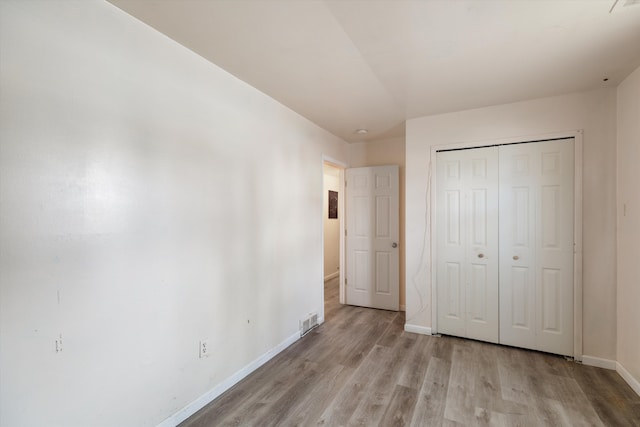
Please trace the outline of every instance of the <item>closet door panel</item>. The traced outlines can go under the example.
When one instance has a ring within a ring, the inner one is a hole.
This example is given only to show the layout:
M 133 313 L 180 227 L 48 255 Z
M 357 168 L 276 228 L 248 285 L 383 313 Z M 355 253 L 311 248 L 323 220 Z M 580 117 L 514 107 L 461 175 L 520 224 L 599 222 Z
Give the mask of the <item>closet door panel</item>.
M 469 173 L 467 183 L 468 232 L 466 257 L 467 261 L 467 337 L 497 343 L 499 339 L 498 274 L 499 249 L 498 244 L 498 147 L 489 147 L 465 151 Z
M 540 165 L 539 187 L 538 226 L 536 238 L 539 243 L 537 249 L 538 266 L 536 323 L 538 328 L 536 348 L 543 351 L 567 355 L 573 355 L 573 301 L 574 207 L 574 140 L 548 141 L 535 144 Z
M 438 153 L 436 177 L 437 183 L 436 204 L 437 242 L 436 281 L 438 300 L 438 330 L 442 333 L 498 343 L 498 251 L 497 148 L 485 148 Z
M 573 139 L 502 146 L 500 149 L 500 343 L 567 355 L 573 354 L 573 208 L 574 194 Z
M 519 144 L 500 147 L 499 159 L 500 187 L 499 193 L 500 201 L 500 289 L 499 293 L 500 307 L 500 343 L 527 348 L 535 348 L 535 270 L 536 262 L 535 239 L 535 158 L 529 147 L 534 144 Z
M 438 153 L 436 177 L 437 183 L 436 203 L 438 208 L 437 213 L 437 244 L 436 277 L 438 312 L 438 328 L 440 333 L 466 337 L 465 272 L 465 252 L 464 241 L 466 230 L 463 208 L 464 204 L 465 179 L 463 175 L 464 159 L 448 153 Z

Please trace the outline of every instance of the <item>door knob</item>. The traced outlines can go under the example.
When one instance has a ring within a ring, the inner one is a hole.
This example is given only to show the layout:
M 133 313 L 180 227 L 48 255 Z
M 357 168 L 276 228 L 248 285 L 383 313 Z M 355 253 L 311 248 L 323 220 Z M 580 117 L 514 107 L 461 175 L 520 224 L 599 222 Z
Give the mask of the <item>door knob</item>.
M 392 243 L 392 248 L 397 248 L 398 244 L 395 242 Z
M 512 257 L 514 258 L 512 259 L 517 261 L 519 258 L 519 256 L 515 255 Z
M 484 258 L 484 254 L 483 253 L 479 253 L 478 256 L 478 258 Z

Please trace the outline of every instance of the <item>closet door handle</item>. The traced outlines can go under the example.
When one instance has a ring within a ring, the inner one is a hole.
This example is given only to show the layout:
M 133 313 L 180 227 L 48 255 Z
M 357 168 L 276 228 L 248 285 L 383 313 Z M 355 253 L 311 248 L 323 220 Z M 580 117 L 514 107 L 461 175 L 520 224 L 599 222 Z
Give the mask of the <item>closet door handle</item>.
M 519 260 L 519 256 L 515 255 L 513 256 L 513 260 L 517 260 L 515 261 Z
M 484 258 L 484 254 L 483 253 L 479 253 L 478 256 L 478 258 Z

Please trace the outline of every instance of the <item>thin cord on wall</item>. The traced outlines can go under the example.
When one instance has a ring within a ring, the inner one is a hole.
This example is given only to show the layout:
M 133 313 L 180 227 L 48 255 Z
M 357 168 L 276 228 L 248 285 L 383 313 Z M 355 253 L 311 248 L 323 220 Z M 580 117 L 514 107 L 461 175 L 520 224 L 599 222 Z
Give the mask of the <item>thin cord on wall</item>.
M 407 319 L 407 323 L 416 318 L 425 311 L 427 307 L 424 301 L 425 299 L 420 288 L 420 284 L 425 282 L 428 276 L 429 262 L 427 253 L 428 237 L 430 229 L 431 220 L 430 203 L 431 184 L 432 172 L 432 165 L 430 161 L 428 164 L 427 177 L 427 186 L 425 196 L 425 224 L 420 261 L 418 269 L 412 279 L 413 286 L 418 296 L 420 306 L 419 309 L 411 318 Z
M 609 13 L 610 15 L 617 4 L 618 2 L 618 0 L 615 0 L 609 11 Z

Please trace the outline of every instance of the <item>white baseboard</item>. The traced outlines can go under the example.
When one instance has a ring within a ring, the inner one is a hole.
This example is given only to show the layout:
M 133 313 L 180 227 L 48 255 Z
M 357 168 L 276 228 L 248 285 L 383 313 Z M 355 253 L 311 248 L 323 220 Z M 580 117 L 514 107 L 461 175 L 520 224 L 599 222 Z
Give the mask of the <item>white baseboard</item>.
M 175 427 L 226 391 L 285 349 L 295 342 L 300 339 L 300 333 L 296 332 L 275 347 L 271 349 L 217 385 L 212 389 L 195 400 L 176 413 L 157 425 L 157 427 Z
M 618 362 L 614 360 L 606 359 L 590 356 L 582 355 L 582 363 L 585 365 L 614 370 L 623 378 L 636 393 L 640 396 L 640 381 L 632 376 L 630 372 L 626 370 L 623 365 Z
M 616 370 L 617 363 L 615 360 L 605 359 L 593 356 L 583 355 L 582 358 L 582 364 L 612 370 Z
M 418 326 L 420 325 L 405 324 L 404 329 L 407 332 L 415 333 L 419 334 L 428 335 L 432 335 L 432 332 L 430 327 Z
M 624 379 L 635 392 L 640 396 L 640 381 L 632 376 L 630 372 L 625 369 L 618 361 L 616 364 L 616 370 L 620 376 Z
M 334 272 L 324 277 L 324 280 L 325 282 L 333 279 L 339 276 L 339 271 Z

